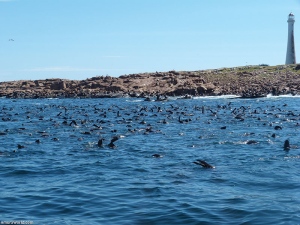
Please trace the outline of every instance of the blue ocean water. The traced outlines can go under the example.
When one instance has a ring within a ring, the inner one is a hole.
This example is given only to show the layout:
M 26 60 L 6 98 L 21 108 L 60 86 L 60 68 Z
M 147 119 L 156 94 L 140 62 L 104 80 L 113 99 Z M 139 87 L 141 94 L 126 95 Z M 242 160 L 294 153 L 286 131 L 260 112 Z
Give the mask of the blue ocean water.
M 225 97 L 213 98 L 208 97 L 180 100 L 173 99 L 163 102 L 148 102 L 133 98 L 107 99 L 0 99 L 0 163 L 1 196 L 0 201 L 0 221 L 30 221 L 36 224 L 300 224 L 300 140 L 299 135 L 300 97 L 272 97 L 256 99 L 233 99 Z M 204 160 L 216 168 L 208 169 L 192 163 L 197 159 Z M 114 135 L 118 137 L 114 149 L 107 147 Z M 283 150 L 284 140 L 290 140 L 291 150 Z M 97 146 L 99 138 L 104 138 L 102 147 Z M 159 154 L 163 157 L 155 158 L 152 154 Z

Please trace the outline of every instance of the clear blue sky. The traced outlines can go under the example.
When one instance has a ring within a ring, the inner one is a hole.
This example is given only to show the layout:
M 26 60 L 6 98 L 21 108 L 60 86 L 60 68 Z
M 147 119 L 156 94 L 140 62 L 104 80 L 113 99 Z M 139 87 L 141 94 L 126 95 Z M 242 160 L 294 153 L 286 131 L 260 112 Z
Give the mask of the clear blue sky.
M 59 78 L 80 80 L 96 76 L 105 75 L 116 76 L 135 73 L 176 70 L 197 70 L 260 64 L 279 65 L 284 64 L 286 51 L 288 26 L 287 21 L 288 14 L 292 11 L 296 17 L 295 30 L 296 51 L 300 62 L 300 0 L 170 0 L 0 0 L 0 81 L 31 79 Z

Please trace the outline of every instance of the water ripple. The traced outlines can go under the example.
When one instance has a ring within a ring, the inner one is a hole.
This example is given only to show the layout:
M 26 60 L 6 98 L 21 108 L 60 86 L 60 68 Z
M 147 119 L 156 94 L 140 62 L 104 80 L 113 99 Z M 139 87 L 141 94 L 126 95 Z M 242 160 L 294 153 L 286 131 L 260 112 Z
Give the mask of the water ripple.
M 299 98 L 266 98 L 258 100 L 252 100 L 217 98 L 197 98 L 184 101 L 149 102 L 120 99 L 82 99 L 20 100 L 0 99 L 0 131 L 1 137 L 0 156 L 1 166 L 0 171 L 1 179 L 0 218 L 5 221 L 20 220 L 30 220 L 37 224 L 297 224 L 300 220 L 300 196 L 299 192 L 300 182 L 298 165 L 300 157 L 299 120 Z M 215 166 L 215 169 L 206 169 L 193 163 L 197 159 L 204 160 Z M 291 144 L 290 150 L 283 150 L 283 142 L 288 139 Z M 109 142 L 116 136 L 115 148 L 110 148 Z M 98 146 L 99 138 L 103 138 L 103 146 Z M 156 153 L 161 157 L 152 157 Z

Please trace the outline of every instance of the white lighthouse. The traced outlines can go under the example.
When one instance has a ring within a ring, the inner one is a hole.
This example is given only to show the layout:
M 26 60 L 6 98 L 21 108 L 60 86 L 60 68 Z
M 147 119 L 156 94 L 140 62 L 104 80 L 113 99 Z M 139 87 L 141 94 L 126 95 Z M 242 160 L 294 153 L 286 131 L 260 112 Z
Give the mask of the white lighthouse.
M 294 27 L 295 17 L 293 13 L 290 13 L 288 17 L 288 41 L 287 46 L 286 61 L 286 65 L 291 64 L 296 64 L 295 44 L 294 41 Z

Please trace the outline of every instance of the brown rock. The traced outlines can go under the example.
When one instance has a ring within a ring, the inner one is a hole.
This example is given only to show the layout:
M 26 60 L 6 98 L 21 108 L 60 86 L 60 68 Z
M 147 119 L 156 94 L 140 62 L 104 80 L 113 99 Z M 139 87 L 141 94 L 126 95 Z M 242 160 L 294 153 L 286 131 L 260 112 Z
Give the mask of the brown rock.
M 66 89 L 66 85 L 65 81 L 56 81 L 52 83 L 50 87 L 51 90 L 62 90 Z

